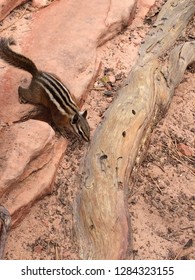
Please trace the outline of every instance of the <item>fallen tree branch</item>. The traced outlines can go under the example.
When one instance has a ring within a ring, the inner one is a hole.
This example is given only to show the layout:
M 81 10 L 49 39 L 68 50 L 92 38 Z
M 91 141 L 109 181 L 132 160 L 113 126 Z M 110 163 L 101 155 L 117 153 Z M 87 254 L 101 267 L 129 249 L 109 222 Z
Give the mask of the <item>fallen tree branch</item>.
M 85 259 L 124 259 L 130 242 L 130 224 L 128 216 L 127 199 L 127 192 L 130 182 L 130 178 L 133 168 L 140 164 L 145 153 L 149 137 L 153 127 L 162 116 L 169 105 L 175 89 L 182 79 L 186 67 L 195 60 L 195 42 L 187 42 L 172 49 L 166 61 L 162 63 L 158 58 L 166 53 L 174 45 L 176 40 L 184 29 L 195 11 L 195 1 L 189 0 L 175 1 L 171 0 L 166 2 L 161 11 L 154 26 L 145 41 L 140 50 L 140 56 L 129 76 L 126 85 L 119 91 L 119 95 L 107 111 L 105 115 L 105 120 L 98 128 L 92 141 L 82 171 L 81 191 L 77 197 L 75 209 L 75 219 L 76 231 L 80 248 L 80 258 Z
M 11 216 L 8 210 L 2 205 L 0 205 L 0 259 L 3 259 L 3 255 L 6 244 L 7 239 L 8 235 L 11 225 Z

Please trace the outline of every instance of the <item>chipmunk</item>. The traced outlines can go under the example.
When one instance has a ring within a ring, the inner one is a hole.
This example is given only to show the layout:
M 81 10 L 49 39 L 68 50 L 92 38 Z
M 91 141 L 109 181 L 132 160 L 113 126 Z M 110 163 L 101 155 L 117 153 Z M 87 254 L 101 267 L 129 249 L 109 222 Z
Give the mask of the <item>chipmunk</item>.
M 20 54 L 13 51 L 10 47 L 10 45 L 16 45 L 15 41 L 11 38 L 0 38 L 0 57 L 6 62 L 11 65 L 24 70 L 28 72 L 32 75 L 32 79 L 29 88 L 23 88 L 19 86 L 18 89 L 19 99 L 20 103 L 40 104 L 48 108 L 51 112 L 54 123 L 57 128 L 63 136 L 66 127 L 70 128 L 78 135 L 82 137 L 85 141 L 89 141 L 90 137 L 90 130 L 89 125 L 86 119 L 87 115 L 87 111 L 81 112 L 78 107 L 73 97 L 70 92 L 64 84 L 54 75 L 43 71 L 39 71 L 33 61 L 26 57 Z

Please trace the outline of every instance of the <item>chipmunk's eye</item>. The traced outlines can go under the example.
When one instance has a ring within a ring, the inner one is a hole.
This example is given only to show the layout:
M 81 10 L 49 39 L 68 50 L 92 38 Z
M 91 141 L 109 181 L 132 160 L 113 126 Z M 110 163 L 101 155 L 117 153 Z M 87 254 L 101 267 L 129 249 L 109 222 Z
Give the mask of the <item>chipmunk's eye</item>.
M 78 122 L 79 116 L 80 115 L 76 114 L 73 116 L 71 123 L 72 121 L 72 124 L 74 124 Z

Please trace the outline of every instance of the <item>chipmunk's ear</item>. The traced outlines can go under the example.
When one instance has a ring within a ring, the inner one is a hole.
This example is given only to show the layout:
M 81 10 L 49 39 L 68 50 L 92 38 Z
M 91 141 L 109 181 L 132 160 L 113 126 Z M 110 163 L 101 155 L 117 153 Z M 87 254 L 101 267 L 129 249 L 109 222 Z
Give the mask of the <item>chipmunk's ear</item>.
M 78 114 L 75 114 L 72 119 L 71 122 L 72 124 L 76 124 L 78 122 L 79 116 Z
M 83 111 L 85 112 L 81 112 L 81 114 L 85 119 L 87 116 L 87 110 Z

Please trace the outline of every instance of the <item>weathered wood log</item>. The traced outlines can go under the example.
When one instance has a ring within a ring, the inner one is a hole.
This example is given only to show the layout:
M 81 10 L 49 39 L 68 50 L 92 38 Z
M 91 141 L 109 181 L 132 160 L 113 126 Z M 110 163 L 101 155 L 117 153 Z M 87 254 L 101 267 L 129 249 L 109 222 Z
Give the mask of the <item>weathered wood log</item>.
M 170 103 L 175 89 L 182 79 L 186 67 L 195 60 L 195 42 L 189 42 L 181 44 L 173 48 L 167 55 L 167 60 L 162 63 L 158 58 L 165 54 L 174 44 L 176 40 L 184 29 L 192 16 L 195 12 L 195 0 L 184 0 L 178 1 L 168 0 L 159 14 L 154 26 L 151 30 L 140 50 L 140 55 L 134 67 L 130 73 L 126 84 L 119 92 L 118 97 L 106 112 L 104 121 L 98 128 L 92 141 L 84 163 L 82 171 L 81 190 L 77 197 L 75 208 L 75 225 L 80 248 L 80 257 L 83 259 L 124 259 L 130 242 L 130 234 L 131 230 L 128 215 L 126 194 L 130 183 L 130 176 L 134 167 L 140 163 L 146 149 L 146 145 L 153 127 L 167 109 Z
M 0 259 L 3 259 L 3 255 L 6 243 L 6 242 L 11 225 L 11 216 L 8 210 L 2 205 L 0 205 Z

